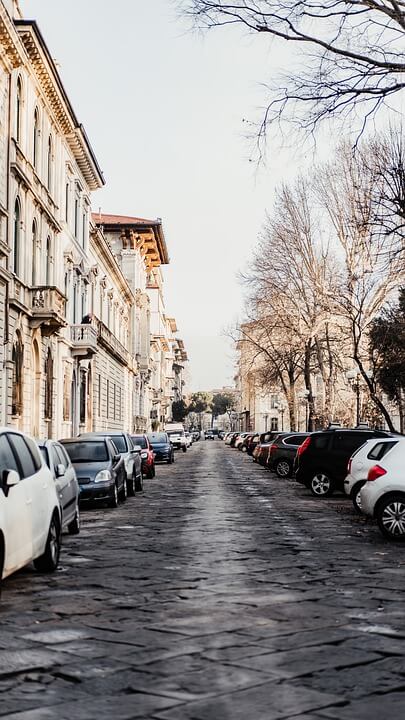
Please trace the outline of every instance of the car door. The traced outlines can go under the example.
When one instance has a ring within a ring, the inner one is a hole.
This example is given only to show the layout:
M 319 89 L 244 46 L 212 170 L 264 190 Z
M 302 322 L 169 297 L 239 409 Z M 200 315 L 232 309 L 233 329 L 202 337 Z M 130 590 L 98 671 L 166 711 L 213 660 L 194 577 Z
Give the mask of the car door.
M 344 480 L 347 470 L 348 461 L 355 450 L 359 448 L 366 440 L 370 439 L 370 435 L 363 432 L 348 431 L 344 432 L 335 432 L 333 437 L 331 457 L 330 459 L 333 464 L 331 471 L 334 478 L 338 480 Z
M 79 487 L 75 471 L 69 457 L 61 444 L 55 442 L 55 451 L 60 463 L 64 465 L 65 469 L 66 487 L 66 506 L 65 510 L 66 514 L 66 522 L 70 522 L 75 517 L 76 509 L 78 503 L 79 491 Z
M 39 454 L 29 447 L 28 441 L 21 434 L 9 433 L 9 440 L 20 469 L 20 476 L 24 483 L 27 504 L 30 512 L 30 519 L 32 531 L 33 557 L 41 552 L 45 544 L 49 529 L 50 520 L 49 499 L 50 492 L 53 481 L 49 468 L 43 466 Z
M 32 535 L 31 512 L 29 505 L 29 495 L 26 491 L 26 481 L 21 478 L 19 483 L 8 489 L 3 486 L 3 477 L 6 470 L 15 470 L 20 476 L 20 469 L 8 439 L 6 432 L 0 435 L 0 478 L 1 482 L 0 501 L 4 511 L 2 514 L 4 526 L 0 528 L 3 532 L 5 545 L 4 575 L 8 575 L 31 560 L 32 556 Z
M 59 501 L 62 513 L 62 524 L 65 525 L 68 520 L 70 500 L 70 485 L 69 478 L 66 472 L 66 462 L 64 460 L 59 454 L 56 444 L 52 443 L 48 446 L 48 450 L 53 468 L 53 472 Z M 62 465 L 65 470 L 63 474 L 58 476 L 58 468 Z

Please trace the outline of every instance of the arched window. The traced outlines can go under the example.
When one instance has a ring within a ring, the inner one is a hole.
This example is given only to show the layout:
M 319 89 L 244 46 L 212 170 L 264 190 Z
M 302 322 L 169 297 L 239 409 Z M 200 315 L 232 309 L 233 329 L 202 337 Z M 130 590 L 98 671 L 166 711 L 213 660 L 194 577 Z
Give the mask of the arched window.
M 34 287 L 38 284 L 37 269 L 38 254 L 37 251 L 37 224 L 34 218 L 32 225 L 32 286 Z
M 39 112 L 37 107 L 34 113 L 33 136 L 33 164 L 35 168 L 37 167 L 39 151 Z
M 22 82 L 21 77 L 18 77 L 17 83 L 16 96 L 16 104 L 15 127 L 15 134 L 17 142 L 21 142 L 21 135 L 22 113 L 22 106 L 23 102 L 22 95 Z
M 21 206 L 19 198 L 17 196 L 15 203 L 14 209 L 13 228 L 13 270 L 15 274 L 19 274 L 20 256 L 21 232 Z
M 48 139 L 47 160 L 47 184 L 48 190 L 52 190 L 52 159 L 53 149 L 52 136 L 50 135 Z
M 17 331 L 15 340 L 13 344 L 12 355 L 13 370 L 12 375 L 12 415 L 16 416 L 21 415 L 23 407 L 23 373 L 24 351 L 24 347 L 22 341 L 21 334 Z
M 84 369 L 80 369 L 80 423 L 83 424 L 86 422 L 86 396 L 87 392 L 86 381 L 86 372 Z
M 49 287 L 52 283 L 52 244 L 51 237 L 48 235 L 46 243 L 46 280 L 45 284 Z
M 45 414 L 45 419 L 49 420 L 52 419 L 53 411 L 53 360 L 50 348 L 48 348 L 47 356 L 45 363 L 45 408 L 44 406 Z
M 68 224 L 69 220 L 69 206 L 70 186 L 68 182 L 67 182 L 65 186 L 65 220 Z

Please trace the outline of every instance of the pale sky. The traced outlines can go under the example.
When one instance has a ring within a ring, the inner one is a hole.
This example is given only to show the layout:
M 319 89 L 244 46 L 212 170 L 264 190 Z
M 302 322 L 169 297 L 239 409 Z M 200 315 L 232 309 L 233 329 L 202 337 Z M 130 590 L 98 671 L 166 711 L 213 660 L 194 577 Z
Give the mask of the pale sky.
M 233 29 L 220 29 L 204 36 L 191 33 L 184 20 L 178 17 L 172 0 L 20 0 L 24 17 L 36 20 L 53 57 L 59 62 L 61 76 L 80 122 L 84 124 L 107 182 L 104 189 L 93 194 L 93 210 L 151 218 L 162 217 L 171 263 L 165 270 L 165 295 L 168 315 L 175 317 L 190 357 L 191 389 L 196 390 L 231 385 L 234 373 L 231 342 L 223 337 L 223 329 L 235 322 L 240 313 L 242 292 L 235 274 L 244 268 L 256 240 L 266 208 L 270 207 L 275 183 L 292 176 L 296 169 L 289 154 L 270 149 L 270 165 L 258 172 L 250 161 L 244 118 L 259 119 L 264 96 L 260 84 L 274 73 L 273 56 L 284 57 L 271 51 L 261 37 L 250 38 Z

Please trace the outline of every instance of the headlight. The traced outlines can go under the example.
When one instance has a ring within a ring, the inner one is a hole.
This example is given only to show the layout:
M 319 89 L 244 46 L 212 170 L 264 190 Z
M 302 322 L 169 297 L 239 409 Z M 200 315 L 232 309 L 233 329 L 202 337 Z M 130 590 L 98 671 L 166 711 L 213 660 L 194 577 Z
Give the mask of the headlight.
M 94 481 L 95 483 L 100 482 L 107 482 L 111 480 L 111 474 L 109 470 L 101 470 L 95 477 Z
M 143 459 L 147 459 L 148 457 L 148 453 L 147 451 L 143 451 L 142 453 L 141 451 L 141 458 Z

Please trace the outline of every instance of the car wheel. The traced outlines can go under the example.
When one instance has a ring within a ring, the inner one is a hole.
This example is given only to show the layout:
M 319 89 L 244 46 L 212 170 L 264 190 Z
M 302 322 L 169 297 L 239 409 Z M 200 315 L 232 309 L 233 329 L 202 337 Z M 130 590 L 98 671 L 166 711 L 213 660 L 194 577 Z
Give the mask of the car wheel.
M 187 449 L 184 445 L 182 449 L 184 454 L 185 453 L 187 452 Z
M 360 493 L 361 489 L 365 483 L 363 480 L 362 482 L 356 483 L 351 492 L 350 496 L 352 500 L 353 506 L 357 514 L 362 515 L 361 502 L 361 498 Z
M 76 535 L 80 533 L 80 513 L 79 508 L 77 505 L 74 518 L 68 526 L 68 531 L 70 535 Z
M 383 499 L 378 503 L 375 514 L 381 533 L 388 539 L 396 541 L 405 541 L 405 495 L 399 493 Z
M 292 471 L 291 465 L 289 461 L 285 459 L 281 459 L 276 463 L 275 470 L 275 471 L 278 477 L 283 478 L 289 477 L 291 474 L 291 469 Z
M 128 496 L 127 479 L 125 478 L 124 480 L 122 489 L 120 494 L 120 498 L 121 502 L 125 502 Z
M 334 483 L 332 479 L 326 474 L 322 472 L 317 472 L 312 478 L 310 482 L 310 488 L 313 495 L 319 497 L 329 497 L 333 494 L 334 490 Z
M 54 572 L 57 568 L 59 560 L 61 541 L 61 531 L 59 521 L 54 514 L 52 518 L 45 547 L 44 553 L 33 561 L 35 569 L 40 572 L 49 573 Z
M 117 508 L 118 506 L 118 492 L 116 483 L 114 482 L 113 490 L 112 491 L 112 495 L 109 501 L 108 506 L 112 508 Z
M 154 466 L 151 466 L 148 470 L 146 476 L 148 479 L 152 479 L 155 475 L 155 470 Z
M 127 495 L 132 497 L 135 496 L 136 484 L 136 480 L 134 475 L 133 475 L 130 480 L 127 480 Z
M 143 475 L 141 470 L 140 476 L 141 477 L 137 478 L 135 488 L 137 492 L 142 492 L 144 488 L 143 481 Z

